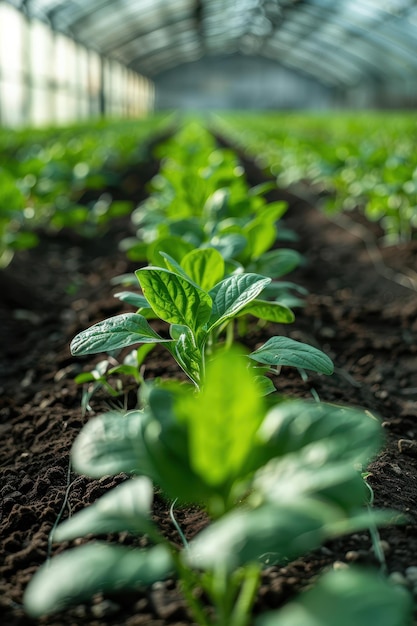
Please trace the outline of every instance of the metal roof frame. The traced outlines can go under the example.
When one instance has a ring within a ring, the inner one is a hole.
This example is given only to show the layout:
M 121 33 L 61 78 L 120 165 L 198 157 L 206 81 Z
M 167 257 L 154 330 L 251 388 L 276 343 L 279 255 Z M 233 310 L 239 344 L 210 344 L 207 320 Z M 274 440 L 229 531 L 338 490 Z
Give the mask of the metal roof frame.
M 206 55 L 219 57 L 232 54 L 262 56 L 276 61 L 280 65 L 310 76 L 328 86 L 347 87 L 368 79 L 381 82 L 393 75 L 402 78 L 417 76 L 417 0 L 302 0 L 5 0 L 29 16 L 48 22 L 54 29 L 150 78 L 176 65 L 194 61 Z

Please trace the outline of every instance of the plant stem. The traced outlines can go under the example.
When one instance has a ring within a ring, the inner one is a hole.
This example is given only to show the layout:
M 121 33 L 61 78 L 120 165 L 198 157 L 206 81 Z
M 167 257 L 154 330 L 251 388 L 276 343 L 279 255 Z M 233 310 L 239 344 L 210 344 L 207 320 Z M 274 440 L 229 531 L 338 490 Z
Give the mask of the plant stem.
M 215 626 L 248 626 L 251 616 L 251 611 L 259 585 L 260 575 L 260 564 L 252 563 L 230 574 L 225 569 L 217 568 L 215 572 L 207 573 L 202 580 L 203 586 L 210 598 L 216 612 L 216 617 Z
M 171 507 L 170 508 L 170 517 L 182 541 L 185 548 L 188 548 L 188 542 L 184 534 L 175 517 L 174 512 L 175 505 L 177 501 L 177 497 L 172 503 Z
M 374 551 L 377 558 L 380 564 L 381 571 L 385 574 L 386 572 L 386 562 L 385 555 L 381 547 L 380 539 L 380 535 L 377 527 L 375 523 L 371 521 L 369 528 L 371 538 Z M 370 492 L 370 501 L 367 507 L 370 514 L 374 501 L 374 492 L 371 486 L 367 481 L 365 477 L 364 480 L 365 484 Z
M 248 325 L 247 318 L 246 316 L 242 316 L 237 318 L 237 332 L 239 337 L 241 338 L 246 336 L 248 331 Z
M 259 585 L 260 579 L 260 566 L 255 563 L 248 565 L 245 569 L 245 574 L 239 595 L 236 602 L 232 613 L 230 617 L 229 626 L 247 626 L 251 616 L 251 612 Z
M 234 323 L 235 322 L 231 321 L 227 324 L 226 329 L 226 339 L 225 344 L 227 349 L 230 349 L 233 344 L 234 338 Z

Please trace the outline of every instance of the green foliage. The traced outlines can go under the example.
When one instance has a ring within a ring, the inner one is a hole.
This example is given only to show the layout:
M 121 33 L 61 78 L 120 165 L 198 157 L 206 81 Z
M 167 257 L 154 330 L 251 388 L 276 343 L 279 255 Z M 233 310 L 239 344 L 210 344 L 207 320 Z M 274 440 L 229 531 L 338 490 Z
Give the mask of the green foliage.
M 84 386 L 81 405 L 84 414 L 91 409 L 90 402 L 92 398 L 99 389 L 104 387 L 109 394 L 115 398 L 125 394 L 125 389 L 122 381 L 120 377 L 132 378 L 138 386 L 142 384 L 143 380 L 141 372 L 141 367 L 148 354 L 151 352 L 155 345 L 154 343 L 145 343 L 137 349 L 132 350 L 119 362 L 113 357 L 98 362 L 91 371 L 81 373 L 75 377 L 75 382 Z
M 190 466 L 195 473 L 212 487 L 222 491 L 222 485 L 229 485 L 246 473 L 248 459 L 254 444 L 254 439 L 263 419 L 265 411 L 262 396 L 251 371 L 245 367 L 243 353 L 232 351 L 226 356 L 220 356 L 214 361 L 208 363 L 207 380 L 198 398 L 186 393 L 177 400 L 176 409 L 179 416 L 187 425 L 190 441 Z
M 361 471 L 382 446 L 380 422 L 364 411 L 327 404 L 264 397 L 274 389 L 267 372 L 277 374 L 284 365 L 331 375 L 334 364 L 320 350 L 285 337 L 273 337 L 250 354 L 233 343 L 233 327 L 247 314 L 268 322 L 291 323 L 295 317 L 285 302 L 298 300 L 288 289 L 303 293 L 299 287 L 275 280 L 298 266 L 302 258 L 293 250 L 273 249 L 279 233 L 277 223 L 286 208 L 283 203 L 267 204 L 263 196 L 269 186 L 248 189 L 235 154 L 215 147 L 212 135 L 191 124 L 164 146 L 161 172 L 152 180 L 152 197 L 134 213 L 139 239 L 124 243 L 132 258 L 146 259 L 152 264 L 134 273 L 142 293 L 123 291 L 117 297 L 135 307 L 136 312 L 113 316 L 76 335 L 70 346 L 74 356 L 108 352 L 112 355 L 76 379 L 91 386 L 82 403 L 87 410 L 92 394 L 102 385 L 115 397 L 123 390 L 112 387 L 112 375 L 131 375 L 140 389 L 138 408 L 132 411 L 113 410 L 88 420 L 72 446 L 73 469 L 93 478 L 124 473 L 131 477 L 90 506 L 65 520 L 54 533 L 55 541 L 71 541 L 87 535 L 127 532 L 134 536 L 132 548 L 96 541 L 68 550 L 40 568 L 27 587 L 24 600 L 27 612 L 33 617 L 64 610 L 70 604 L 84 601 L 96 593 L 138 589 L 168 577 L 177 576 L 195 622 L 203 626 L 249 626 L 263 566 L 283 563 L 319 547 L 325 541 L 347 533 L 403 520 L 391 511 L 370 511 L 369 494 Z M 334 624 L 336 612 L 343 608 L 343 624 L 399 624 L 410 616 L 409 597 L 369 574 L 350 572 L 325 576 L 319 586 L 276 613 L 255 619 L 256 626 L 279 624 L 307 626 Z M 196 504 L 206 510 L 211 523 L 180 550 L 167 540 L 151 520 L 154 485 L 178 505 Z M 170 352 L 192 383 L 144 382 L 140 369 L 147 354 L 158 343 Z M 59 160 L 47 167 L 56 174 L 57 188 L 44 185 L 43 194 L 55 193 L 69 173 Z M 135 344 L 144 344 L 117 362 L 112 354 Z M 81 206 L 69 214 L 73 225 L 86 219 Z M 90 186 L 102 185 L 103 168 L 90 178 Z M 166 323 L 166 331 L 155 332 L 148 319 Z M 200 597 L 194 593 L 200 587 L 213 612 L 208 613 Z M 97 224 L 108 211 L 104 204 L 96 209 Z M 87 169 L 77 162 L 77 177 L 86 178 Z M 57 218 L 61 227 L 67 223 L 62 210 Z M 116 206 L 113 213 L 122 214 L 128 207 Z M 382 612 L 379 593 L 385 594 Z
M 361 210 L 370 221 L 378 221 L 385 234 L 388 244 L 414 237 L 417 224 L 417 186 L 416 182 L 417 160 L 415 148 L 417 129 L 414 116 L 403 112 L 385 113 L 374 111 L 370 113 L 354 113 L 326 115 L 290 113 L 265 113 L 261 115 L 248 113 L 223 114 L 215 119 L 216 127 L 243 149 L 253 155 L 260 166 L 270 171 L 276 178 L 279 186 L 296 188 L 306 183 L 311 186 L 324 198 L 323 205 L 329 212 L 348 211 L 355 208 Z
M 319 350 L 313 347 L 286 337 L 272 337 L 262 346 L 250 354 L 250 358 L 262 364 L 273 366 L 279 368 L 283 365 L 290 365 L 300 368 L 323 373 L 329 375 L 333 373 L 333 364 L 329 357 Z
M 134 590 L 166 578 L 173 569 L 172 559 L 167 547 L 158 545 L 146 551 L 129 549 L 125 547 L 97 542 L 64 553 L 56 558 L 51 565 L 45 563 L 33 579 L 25 594 L 25 602 L 29 613 L 35 617 L 51 611 L 56 612 L 67 608 L 69 598 L 72 603 L 80 603 L 88 599 L 99 590 L 103 591 Z M 56 584 L 56 575 L 59 575 L 60 583 Z
M 15 251 L 21 249 L 30 248 L 37 245 L 38 239 L 36 235 L 25 228 L 25 224 L 34 212 L 26 208 L 26 203 L 25 198 L 14 177 L 6 170 L 0 166 L 0 269 L 6 267 L 11 260 Z
M 112 351 L 137 343 L 156 343 L 170 341 L 159 336 L 149 325 L 145 318 L 138 314 L 121 314 L 98 323 L 79 334 L 71 341 L 71 350 L 74 355 L 98 353 L 104 351 Z
M 131 260 L 146 261 L 152 265 L 161 265 L 160 252 L 168 254 L 180 263 L 185 255 L 196 248 L 213 248 L 219 251 L 225 261 L 233 262 L 249 272 L 263 273 L 274 278 L 294 269 L 301 261 L 300 255 L 293 251 L 284 249 L 278 255 L 268 252 L 275 243 L 279 234 L 278 222 L 288 208 L 285 202 L 275 202 L 267 203 L 262 194 L 269 190 L 269 184 L 250 189 L 244 177 L 244 172 L 233 152 L 215 147 L 213 136 L 198 125 L 188 123 L 172 138 L 159 147 L 158 153 L 163 154 L 160 171 L 153 181 L 150 189 L 151 195 L 133 212 L 132 219 L 137 229 L 136 238 L 125 239 L 121 245 Z M 256 264 L 262 271 L 255 269 Z
M 129 200 L 114 200 L 111 193 L 96 195 L 95 199 L 84 203 L 83 197 L 87 191 L 101 190 L 121 184 L 121 171 L 133 163 L 141 162 L 146 158 L 148 138 L 168 124 L 163 116 L 155 116 L 142 121 L 103 121 L 70 127 L 14 130 L 0 130 L 0 268 L 7 266 L 16 250 L 34 247 L 38 242 L 35 232 L 40 228 L 55 232 L 67 227 L 85 236 L 95 236 L 105 230 L 109 222 L 114 218 L 131 212 L 133 207 Z
M 224 263 L 219 253 L 214 250 L 196 250 L 186 255 L 181 265 L 166 254 L 162 255 L 170 269 L 155 267 L 147 267 L 137 270 L 136 275 L 144 296 L 123 292 L 122 299 L 140 307 L 136 313 L 118 315 L 102 321 L 77 335 L 71 342 L 71 350 L 73 355 L 84 355 L 124 348 L 139 343 L 161 343 L 167 348 L 190 379 L 199 387 L 203 382 L 207 355 L 219 346 L 221 333 L 235 318 L 250 314 L 264 320 L 290 324 L 294 318 L 290 309 L 278 303 L 259 300 L 258 296 L 271 282 L 271 278 L 251 273 L 240 273 L 227 276 L 215 284 L 207 291 L 201 288 L 192 278 L 209 287 L 217 277 L 222 275 Z M 276 366 L 287 365 L 329 374 L 334 370 L 329 358 L 316 348 L 284 337 L 274 337 L 250 355 L 251 359 L 263 364 Z M 169 324 L 169 339 L 161 336 L 150 327 L 141 311 L 148 317 L 154 316 Z
M 393 513 L 369 512 L 366 508 L 366 489 L 357 488 L 364 483 L 356 465 L 368 463 L 381 443 L 380 423 L 362 411 L 317 403 L 284 401 L 268 409 L 261 398 L 258 381 L 247 365 L 242 350 L 220 351 L 208 364 L 205 385 L 199 393 L 189 385 L 170 384 L 149 389 L 143 411 L 110 412 L 92 419 L 84 427 L 73 446 L 72 459 L 75 470 L 95 477 L 124 472 L 136 475 L 60 525 L 54 539 L 62 541 L 75 539 L 84 535 L 125 531 L 148 537 L 149 548 L 128 548 L 96 542 L 64 552 L 40 569 L 30 583 L 25 594 L 25 606 L 32 617 L 59 611 L 100 591 L 135 589 L 172 575 L 178 576 L 194 617 L 198 624 L 248 625 L 262 567 L 296 557 L 316 548 L 327 539 L 378 523 L 393 523 Z M 185 551 L 178 550 L 162 536 L 151 520 L 152 481 L 159 485 L 168 497 L 204 506 L 213 521 L 192 540 Z M 376 591 L 384 583 L 371 581 L 372 595 L 349 608 L 352 592 L 357 598 L 359 577 L 348 581 L 347 589 L 325 577 L 315 593 L 281 611 L 296 625 L 305 612 L 312 625 L 316 612 L 325 621 L 329 612 L 321 602 L 322 594 L 334 594 L 359 619 L 372 618 L 380 609 Z M 387 611 L 396 609 L 405 617 L 409 609 L 409 600 L 392 590 L 385 600 Z M 197 585 L 203 588 L 215 611 L 214 621 L 210 620 L 193 592 Z M 282 618 L 278 615 L 264 617 L 266 625 Z
M 187 326 L 195 333 L 206 324 L 210 316 L 212 307 L 212 299 L 209 294 L 184 277 L 166 269 L 149 267 L 137 271 L 137 276 L 144 294 L 155 314 L 161 319 L 169 323 Z
M 371 572 L 352 569 L 343 571 L 329 573 L 324 576 L 313 589 L 308 591 L 279 611 L 262 616 L 255 621 L 256 626 L 333 626 L 336 618 L 338 626 L 368 626 L 373 623 L 382 626 L 412 626 L 412 613 L 411 598 L 405 590 L 391 584 Z

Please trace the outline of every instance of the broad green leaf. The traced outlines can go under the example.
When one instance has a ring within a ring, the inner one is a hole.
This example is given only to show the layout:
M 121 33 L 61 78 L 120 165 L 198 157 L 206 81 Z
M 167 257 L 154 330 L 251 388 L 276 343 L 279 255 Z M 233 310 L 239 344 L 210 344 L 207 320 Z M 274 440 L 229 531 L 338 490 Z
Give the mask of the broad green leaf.
M 243 229 L 243 233 L 247 237 L 248 243 L 247 249 L 249 258 L 252 259 L 257 259 L 268 250 L 272 247 L 276 239 L 276 230 L 273 225 L 267 221 L 264 221 L 260 219 L 255 219 Z
M 161 252 L 161 256 L 164 260 L 165 265 L 167 269 L 174 273 L 184 277 L 188 279 L 190 278 L 187 273 L 186 273 L 178 262 L 171 255 L 166 252 Z
M 235 349 L 225 352 L 220 352 L 207 365 L 207 370 L 203 390 L 195 397 L 187 397 L 179 407 L 180 415 L 187 413 L 186 418 L 190 435 L 190 461 L 192 469 L 209 485 L 231 484 L 234 480 L 246 477 L 247 472 L 246 461 L 252 448 L 254 437 L 264 416 L 264 403 L 253 371 L 246 367 L 243 351 Z
M 259 493 L 263 493 L 266 500 L 278 505 L 286 501 L 294 501 L 309 494 L 323 499 L 341 507 L 346 512 L 354 511 L 364 506 L 369 495 L 369 491 L 360 473 L 354 469 L 350 463 L 337 461 L 334 457 L 335 450 L 328 446 L 329 455 L 326 455 L 326 446 L 319 442 L 303 449 L 299 453 L 286 456 L 280 459 L 274 459 L 257 473 L 254 484 Z
M 185 427 L 177 417 L 174 411 L 175 397 L 176 393 L 185 393 L 194 396 L 194 388 L 189 385 L 186 387 L 176 381 L 157 384 L 151 388 L 148 398 L 149 406 L 153 416 L 160 426 L 160 430 L 157 434 L 161 441 L 174 452 L 179 454 L 184 458 L 187 454 L 187 436 Z
M 98 323 L 78 334 L 72 341 L 70 347 L 72 354 L 76 356 L 99 353 L 100 352 L 109 352 L 116 349 L 120 349 L 138 343 L 158 343 L 171 341 L 163 338 L 151 328 L 146 320 L 142 315 L 135 313 L 126 313 L 109 318 Z
M 329 538 L 333 538 L 358 532 L 365 530 L 368 531 L 375 528 L 385 526 L 391 526 L 406 523 L 411 520 L 404 515 L 392 509 L 368 509 L 363 507 L 359 509 L 353 507 L 343 506 L 348 515 L 332 524 L 328 526 L 329 534 Z M 318 493 L 319 502 L 322 502 L 322 494 Z
M 212 303 L 210 295 L 196 286 L 189 280 L 166 269 L 149 267 L 138 270 L 136 274 L 146 298 L 157 315 L 162 319 L 173 324 L 183 324 L 195 331 L 207 322 L 211 314 Z
M 230 260 L 225 260 L 225 277 L 231 274 L 240 274 L 244 273 L 244 268 L 242 264 L 237 261 L 233 259 L 228 259 Z
M 199 534 L 191 543 L 185 557 L 192 566 L 212 570 L 225 567 L 230 572 L 250 562 L 274 564 L 293 559 L 319 546 L 327 537 L 326 524 L 338 520 L 340 515 L 337 510 L 323 503 L 304 499 L 297 502 L 286 502 L 279 506 L 266 504 L 252 510 L 236 509 L 213 523 Z
M 262 375 L 256 375 L 255 379 L 260 389 L 261 396 L 265 396 L 275 392 L 277 390 L 276 389 L 273 383 L 269 377 Z
M 271 279 L 261 275 L 245 273 L 246 274 L 238 274 L 229 276 L 216 285 L 209 293 L 213 302 L 212 312 L 207 325 L 209 330 L 213 329 L 224 321 L 235 316 L 243 307 L 256 298 L 271 281 Z
M 177 361 L 184 371 L 194 383 L 198 386 L 200 385 L 204 367 L 203 356 L 199 348 L 197 347 L 193 333 L 189 328 L 183 326 L 184 330 L 179 336 L 174 345 L 174 353 Z
M 336 626 L 368 626 L 372 625 L 385 626 L 411 626 L 413 622 L 412 617 L 412 599 L 407 590 L 382 578 L 380 573 L 349 568 L 349 569 L 325 574 L 314 587 L 293 600 L 283 608 L 278 611 L 269 613 L 257 618 L 255 622 L 255 626 Z
M 169 229 L 172 235 L 177 236 L 196 247 L 200 246 L 204 238 L 204 224 L 200 218 L 192 217 L 190 218 L 172 220 L 169 224 Z
M 116 298 L 131 305 L 136 307 L 138 309 L 149 308 L 149 303 L 143 295 L 128 291 L 119 292 L 114 294 Z
M 143 431 L 150 418 L 146 414 L 139 411 L 133 411 L 126 413 L 114 410 L 93 418 L 87 422 L 75 440 L 72 450 L 72 460 L 74 468 L 78 473 L 87 475 L 94 478 L 99 478 L 106 475 L 113 475 L 123 472 L 129 473 L 134 472 L 154 478 L 154 472 L 143 437 Z
M 301 295 L 308 295 L 308 290 L 302 286 L 292 282 L 286 281 L 272 281 L 265 289 L 264 294 L 268 299 L 273 298 L 277 301 L 281 303 L 281 298 L 286 295 L 289 291 L 293 291 Z
M 110 545 L 99 542 L 95 542 L 62 553 L 43 565 L 31 580 L 24 594 L 24 604 L 29 615 L 34 618 L 61 611 L 73 604 L 81 603 L 99 592 L 116 592 L 122 590 L 135 590 L 165 578 L 173 571 L 173 562 L 168 548 L 160 544 L 145 551 L 116 545 Z
M 166 237 L 161 237 L 148 246 L 147 258 L 150 265 L 159 267 L 164 266 L 164 262 L 160 253 L 164 252 L 170 255 L 178 262 L 190 251 L 194 249 L 194 246 L 190 243 L 186 241 L 181 237 L 173 236 Z
M 265 221 L 269 221 L 270 223 L 274 223 L 278 221 L 286 212 L 288 208 L 288 203 L 284 201 L 275 201 L 267 204 L 259 210 L 259 218 Z
M 207 218 L 215 220 L 216 222 L 221 219 L 228 214 L 228 205 L 230 198 L 230 190 L 225 188 L 221 188 L 216 190 L 213 194 L 208 197 L 203 208 L 203 213 Z
M 173 409 L 172 396 L 165 390 L 154 388 L 149 397 L 150 408 L 153 418 L 146 426 L 144 430 L 144 440 L 147 448 L 147 452 L 153 469 L 153 482 L 159 486 L 168 497 L 187 504 L 194 503 L 206 505 L 210 494 L 206 484 L 191 468 L 189 457 L 189 434 L 185 424 L 181 423 Z M 194 389 L 188 385 L 185 394 L 189 396 L 194 396 Z M 193 418 L 197 417 L 194 412 Z
M 235 233 L 229 233 L 227 234 L 222 234 L 214 236 L 210 241 L 210 245 L 214 248 L 219 251 L 225 261 L 233 259 L 239 255 L 239 253 L 243 251 L 247 244 L 247 238 L 241 234 Z
M 120 242 L 119 247 L 121 251 L 125 252 L 129 260 L 134 261 L 146 261 L 147 259 L 148 248 L 149 244 L 145 242 L 139 241 L 136 237 L 132 237 L 124 239 Z
M 264 182 L 252 187 L 248 190 L 248 194 L 251 196 L 258 196 L 263 195 L 268 192 L 273 190 L 276 189 L 276 185 L 275 181 L 266 181 Z
M 287 307 L 277 302 L 273 302 L 265 300 L 255 299 L 244 307 L 240 312 L 239 315 L 249 314 L 259 318 L 265 320 L 277 323 L 291 323 L 294 321 L 295 317 L 292 311 Z
M 248 355 L 252 359 L 260 363 L 277 367 L 284 366 L 290 366 L 322 373 L 329 375 L 333 373 L 334 366 L 330 358 L 323 352 L 307 344 L 302 343 L 286 337 L 272 337 L 268 341 L 255 351 Z
M 225 266 L 222 255 L 215 248 L 205 248 L 203 249 L 197 249 L 190 252 L 182 259 L 181 264 L 185 271 L 192 281 L 205 291 L 209 291 L 215 285 L 222 280 L 224 276 Z
M 276 249 L 265 253 L 250 265 L 250 270 L 258 273 L 267 275 L 273 278 L 279 278 L 286 275 L 300 265 L 302 257 L 297 251 L 290 249 Z
M 53 537 L 54 541 L 61 541 L 70 540 L 90 534 L 102 534 L 125 531 L 137 534 L 149 533 L 154 534 L 156 530 L 151 522 L 151 509 L 153 497 L 153 484 L 147 477 L 138 477 L 127 481 L 111 490 L 100 498 L 93 504 L 83 509 L 60 524 L 54 533 Z
M 304 458 L 309 459 L 317 464 L 322 463 L 331 465 L 337 462 L 345 462 L 352 466 L 366 463 L 380 448 L 384 439 L 380 421 L 364 411 L 348 407 L 343 407 L 333 404 L 312 402 L 298 400 L 296 401 L 284 401 L 272 408 L 267 414 L 258 433 L 262 454 L 272 458 L 298 452 L 305 448 Z
M 182 267 L 174 258 L 165 252 L 160 252 L 161 256 L 164 260 L 167 269 L 183 277 L 188 280 L 191 280 L 188 275 Z

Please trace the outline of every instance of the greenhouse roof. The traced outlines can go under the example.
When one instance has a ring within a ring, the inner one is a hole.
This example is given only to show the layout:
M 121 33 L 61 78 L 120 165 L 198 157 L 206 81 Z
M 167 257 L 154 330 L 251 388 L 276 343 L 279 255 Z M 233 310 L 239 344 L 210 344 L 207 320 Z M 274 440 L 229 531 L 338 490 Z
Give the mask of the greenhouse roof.
M 39 18 L 50 23 L 53 28 L 147 76 L 152 77 L 172 67 L 197 60 L 203 57 L 237 54 L 265 57 L 274 60 L 283 66 L 311 76 L 327 85 L 344 87 L 356 84 L 364 80 L 382 81 L 393 76 L 405 78 L 417 75 L 417 0 L 8 0 L 10 4 L 26 12 L 29 17 Z

